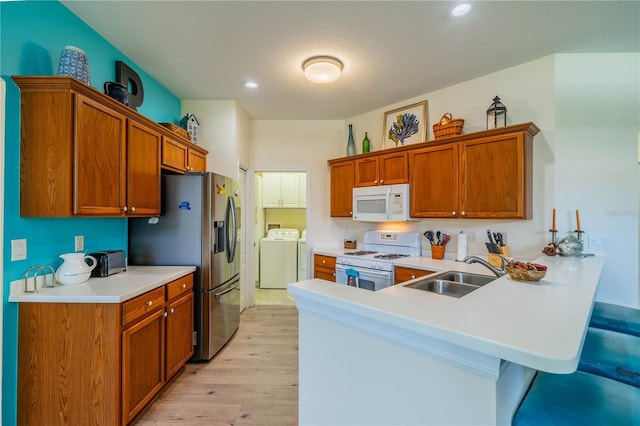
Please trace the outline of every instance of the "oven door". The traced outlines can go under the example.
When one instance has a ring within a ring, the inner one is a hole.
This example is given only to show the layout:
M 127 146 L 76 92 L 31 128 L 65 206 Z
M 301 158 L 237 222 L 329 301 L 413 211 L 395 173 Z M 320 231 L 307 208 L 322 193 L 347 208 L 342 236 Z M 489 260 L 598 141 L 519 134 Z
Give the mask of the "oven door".
M 346 266 L 347 265 L 336 264 L 336 283 L 343 284 L 347 283 L 346 269 L 354 269 L 359 274 L 358 283 L 359 288 L 375 291 L 391 286 L 393 278 L 392 272 L 386 271 L 381 271 L 363 268 Z

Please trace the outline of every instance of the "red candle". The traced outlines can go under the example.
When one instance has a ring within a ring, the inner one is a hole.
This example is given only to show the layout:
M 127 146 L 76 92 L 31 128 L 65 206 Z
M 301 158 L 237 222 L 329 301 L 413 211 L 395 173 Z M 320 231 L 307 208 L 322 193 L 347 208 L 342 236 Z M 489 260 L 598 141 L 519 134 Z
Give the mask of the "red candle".
M 555 231 L 556 229 L 556 210 L 554 207 L 553 211 L 552 220 L 552 230 Z
M 576 217 L 577 227 L 577 231 L 580 232 L 581 230 L 580 221 L 579 210 L 576 210 Z

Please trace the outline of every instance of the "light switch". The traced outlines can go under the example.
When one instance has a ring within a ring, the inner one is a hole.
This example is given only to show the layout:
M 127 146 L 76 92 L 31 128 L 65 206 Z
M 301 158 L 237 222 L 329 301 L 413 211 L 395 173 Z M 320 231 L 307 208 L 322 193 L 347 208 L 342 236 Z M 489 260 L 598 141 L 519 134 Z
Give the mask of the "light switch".
M 11 261 L 15 261 L 24 260 L 27 258 L 27 239 L 17 239 L 15 240 L 11 240 Z

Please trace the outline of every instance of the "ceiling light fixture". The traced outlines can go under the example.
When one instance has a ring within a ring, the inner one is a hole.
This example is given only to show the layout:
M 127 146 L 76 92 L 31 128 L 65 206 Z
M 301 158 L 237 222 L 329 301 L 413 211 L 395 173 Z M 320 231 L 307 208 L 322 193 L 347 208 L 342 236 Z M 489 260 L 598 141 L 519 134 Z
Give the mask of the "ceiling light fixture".
M 463 15 L 469 12 L 472 6 L 468 3 L 461 3 L 454 7 L 451 13 L 453 16 L 458 17 Z
M 343 63 L 334 57 L 324 56 L 317 56 L 308 59 L 303 63 L 302 68 L 307 79 L 312 82 L 319 84 L 325 84 L 334 82 L 340 77 L 343 69 Z

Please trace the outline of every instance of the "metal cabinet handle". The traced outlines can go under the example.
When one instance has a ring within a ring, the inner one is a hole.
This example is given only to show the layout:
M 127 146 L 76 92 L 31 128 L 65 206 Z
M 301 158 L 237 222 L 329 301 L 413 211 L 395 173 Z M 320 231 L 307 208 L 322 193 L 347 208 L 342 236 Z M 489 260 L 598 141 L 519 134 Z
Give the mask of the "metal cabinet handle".
M 384 184 L 384 180 L 380 180 L 380 184 Z
M 323 262 L 321 263 L 326 264 L 326 261 L 324 260 L 321 261 Z
M 129 211 L 127 210 L 129 209 L 125 206 L 121 209 L 125 212 Z
M 455 216 L 456 215 L 456 211 L 452 211 L 452 215 Z
M 168 315 L 166 311 L 163 313 L 163 317 L 165 317 L 165 319 Z
M 464 211 L 462 211 L 461 214 L 463 216 L 467 213 Z
M 374 179 L 374 183 L 377 184 L 378 182 L 377 178 L 375 181 Z
M 412 274 L 411 277 L 413 279 L 417 278 L 416 277 L 416 276 Z
M 135 206 L 132 206 L 131 208 L 131 212 L 135 212 L 136 210 Z
M 147 301 L 146 304 L 146 305 L 150 307 L 151 305 L 152 307 L 153 301 L 149 300 L 151 301 Z
M 175 311 L 174 307 L 173 309 L 172 307 L 169 312 L 169 313 L 173 314 Z
M 183 283 L 181 287 L 183 288 L 181 289 L 185 289 L 186 287 L 186 283 Z

